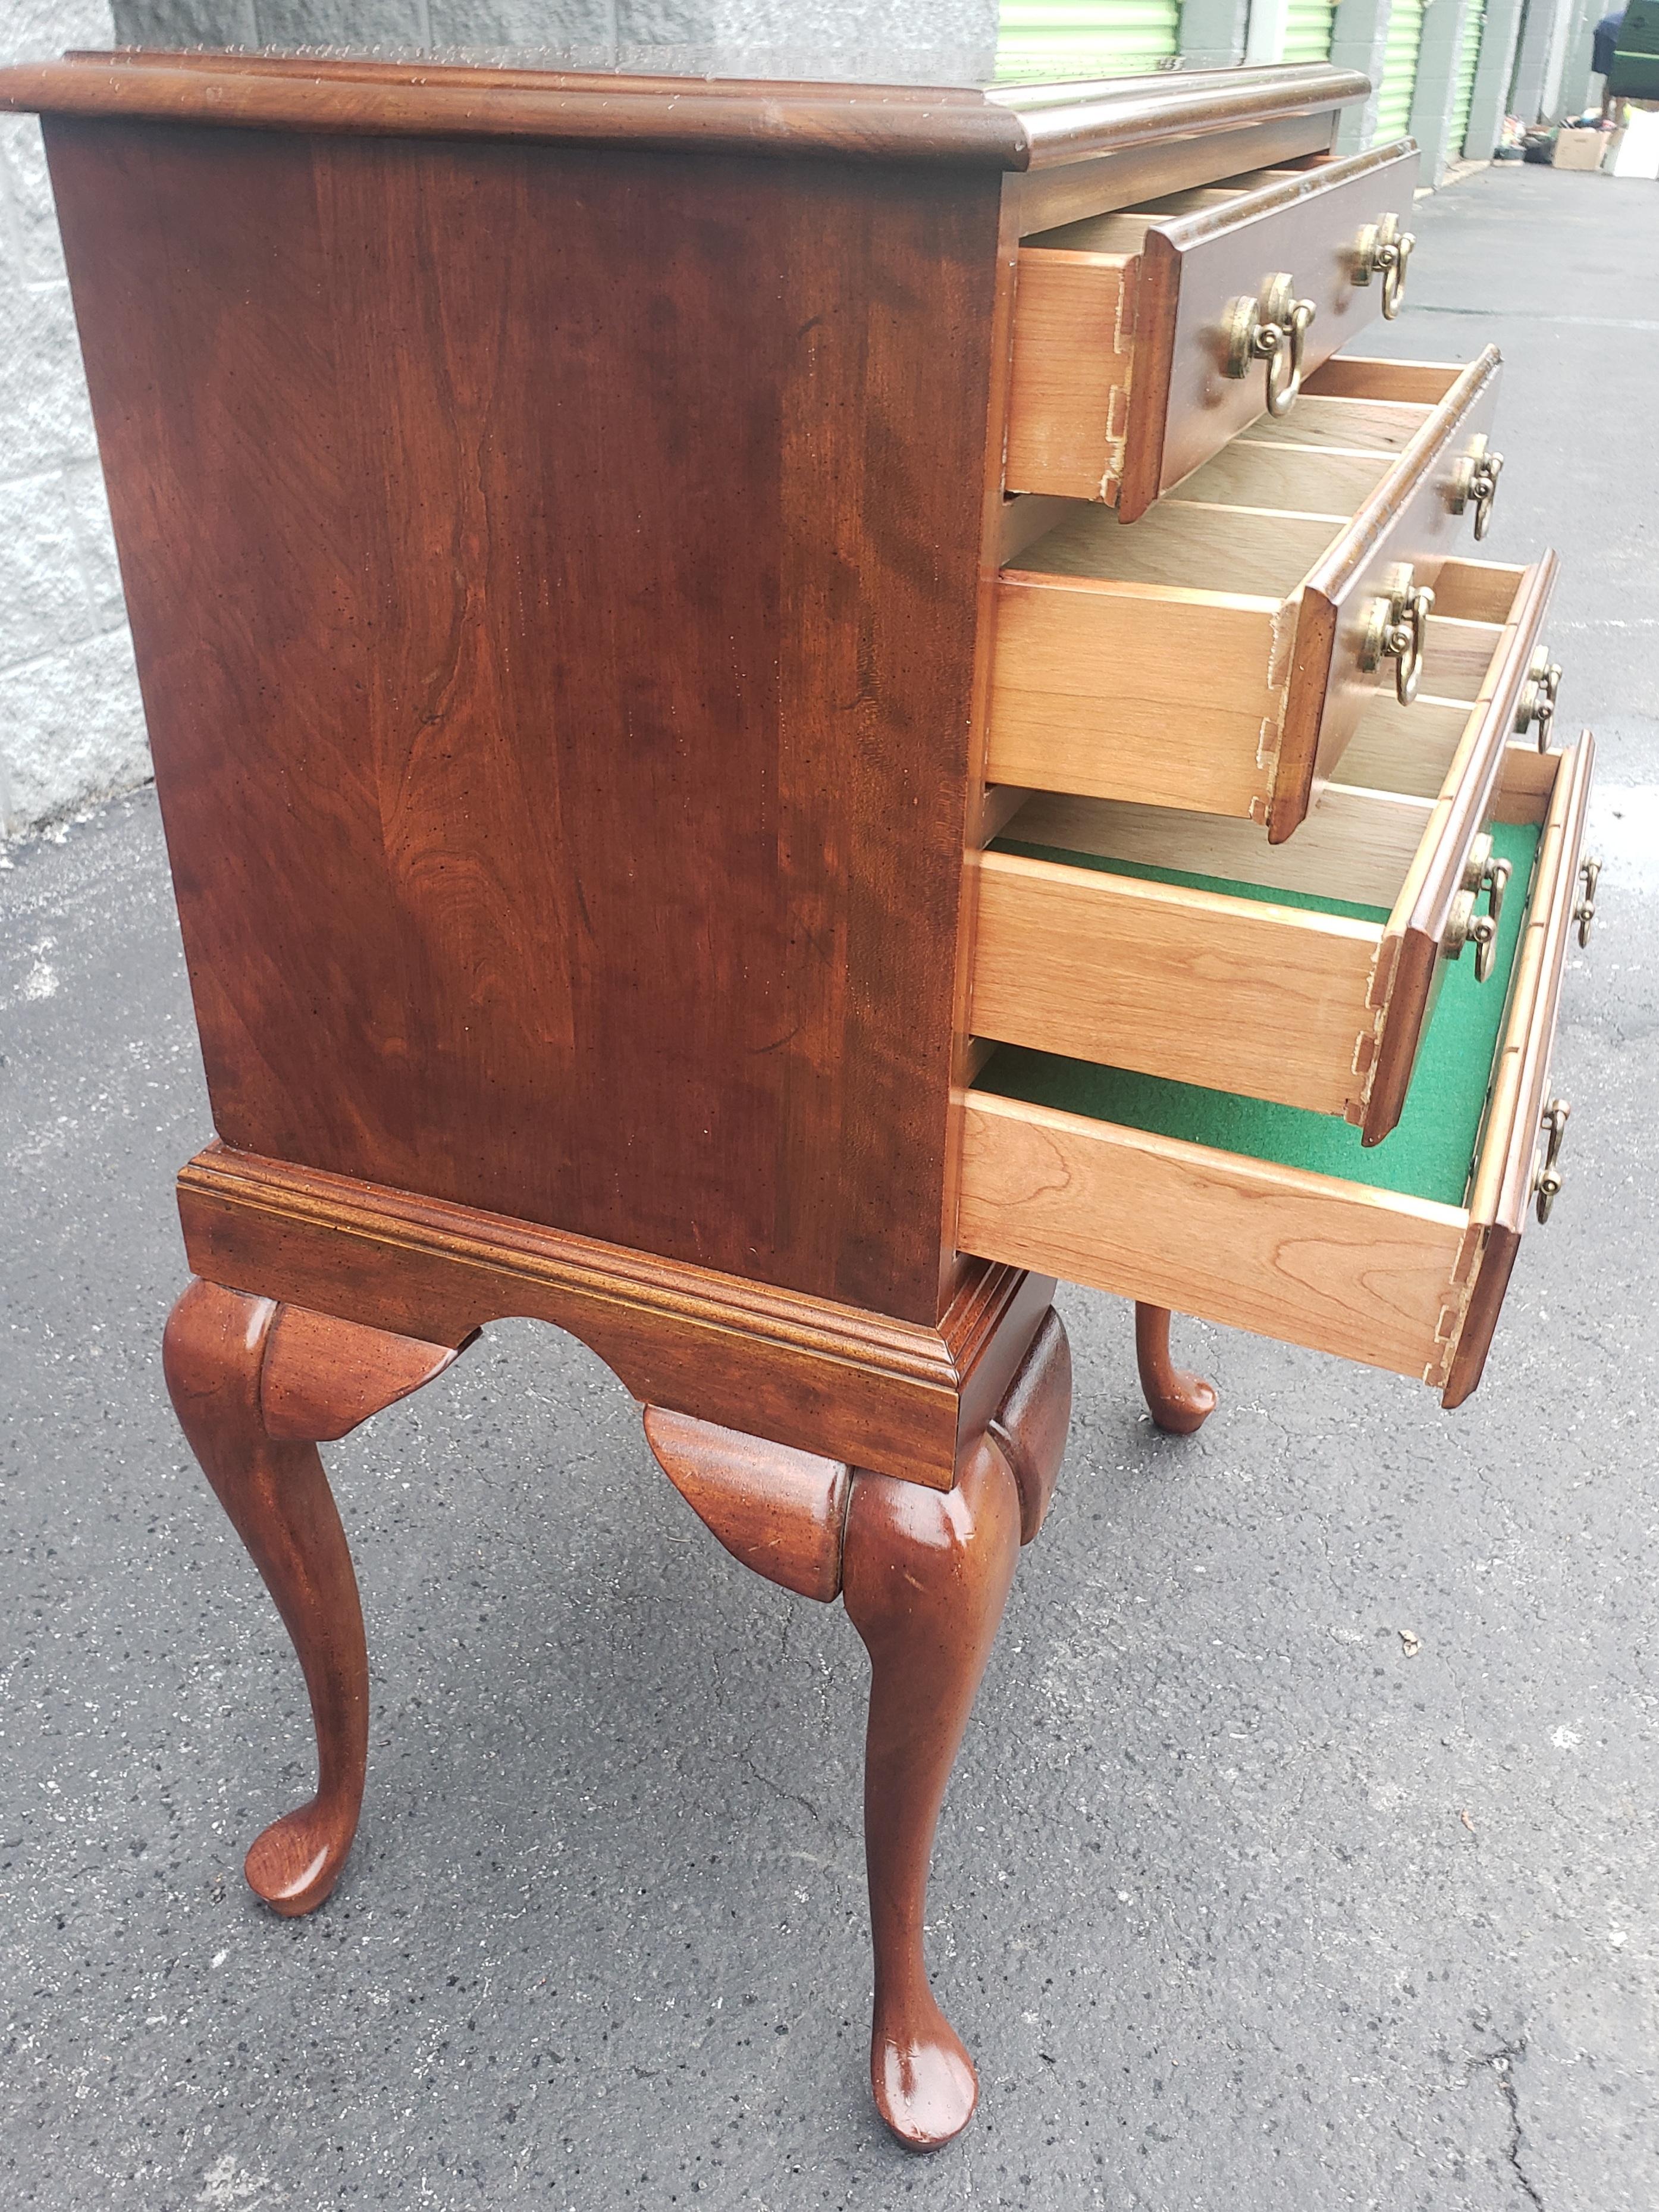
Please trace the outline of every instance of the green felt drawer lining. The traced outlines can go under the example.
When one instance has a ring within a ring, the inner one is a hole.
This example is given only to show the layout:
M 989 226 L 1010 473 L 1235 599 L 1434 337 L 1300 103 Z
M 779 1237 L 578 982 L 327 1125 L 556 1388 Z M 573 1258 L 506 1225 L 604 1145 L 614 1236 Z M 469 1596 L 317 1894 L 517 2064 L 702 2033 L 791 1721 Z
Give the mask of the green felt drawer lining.
M 1540 835 L 1537 825 L 1492 824 L 1495 851 L 1511 862 L 1512 876 L 1499 930 L 1496 970 L 1485 984 L 1476 983 L 1473 949 L 1445 965 L 1438 998 L 1421 1045 L 1409 1094 L 1398 1127 L 1377 1147 L 1363 1147 L 1358 1129 L 1338 1118 L 1009 1045 L 1001 1046 L 975 1080 L 977 1090 L 1455 1206 L 1463 1204 L 1475 1153 L 1492 1063 L 1496 1056 Z M 1178 877 L 1095 860 L 1090 864 L 1227 892 L 1371 918 L 1372 910 L 1200 878 Z M 1047 853 L 1040 857 L 1088 859 Z

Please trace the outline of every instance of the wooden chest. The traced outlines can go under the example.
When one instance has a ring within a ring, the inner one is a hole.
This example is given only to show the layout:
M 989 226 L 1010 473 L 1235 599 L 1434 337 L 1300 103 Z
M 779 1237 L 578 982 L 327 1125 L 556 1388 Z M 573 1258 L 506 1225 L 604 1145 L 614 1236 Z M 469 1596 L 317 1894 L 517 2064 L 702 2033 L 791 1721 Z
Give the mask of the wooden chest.
M 1594 908 L 1581 845 L 1591 743 L 1553 748 L 1548 553 L 1515 568 L 1479 556 L 1498 481 L 1495 352 L 1467 367 L 1366 358 L 1363 337 L 1408 279 L 1414 148 L 1329 152 L 1362 78 L 1303 66 L 1000 92 L 698 82 L 192 55 L 89 56 L 0 75 L 0 102 L 42 111 L 132 623 L 217 1133 L 179 1183 L 194 1290 L 174 1315 L 168 1370 L 184 1423 L 287 1616 L 312 1684 L 324 1775 L 319 1796 L 255 1844 L 249 1878 L 282 1911 L 309 1910 L 336 1878 L 358 1814 L 366 1690 L 350 1567 L 313 1448 L 427 1378 L 493 1319 L 527 1314 L 581 1335 L 643 1403 L 658 1458 L 725 1543 L 763 1572 L 851 1611 L 873 1656 L 869 1851 L 877 1948 L 876 2096 L 907 2142 L 943 2142 L 972 2111 L 972 2067 L 927 1993 L 919 1943 L 932 1824 L 1020 1540 L 1040 1524 L 1064 1438 L 1069 1382 L 1049 1296 L 1057 1276 L 1136 1299 L 1154 1412 L 1191 1427 L 1212 1402 L 1167 1368 L 1170 1307 L 1402 1372 L 1462 1401 L 1479 1379 L 1528 1207 L 1553 1198 L 1564 1115 L 1547 1074 L 1565 947 Z

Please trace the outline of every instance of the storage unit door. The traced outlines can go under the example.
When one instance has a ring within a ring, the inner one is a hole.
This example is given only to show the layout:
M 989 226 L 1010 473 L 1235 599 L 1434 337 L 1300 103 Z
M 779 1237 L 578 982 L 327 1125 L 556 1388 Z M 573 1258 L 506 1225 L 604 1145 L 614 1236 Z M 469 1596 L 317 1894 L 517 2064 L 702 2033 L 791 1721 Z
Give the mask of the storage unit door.
M 1180 0 L 1001 0 L 996 70 L 998 79 L 1051 78 L 1087 80 L 1152 72 L 1176 56 Z
M 1374 143 L 1384 144 L 1407 134 L 1408 128 L 1423 29 L 1424 0 L 1395 0 L 1389 21 Z
M 1286 63 L 1322 63 L 1329 60 L 1334 8 L 1332 0 L 1288 0 L 1281 60 Z M 1382 135 L 1379 131 L 1378 143 L 1383 143 Z
M 1448 152 L 1453 159 L 1462 158 L 1486 18 L 1486 8 L 1476 0 L 1468 0 L 1464 19 L 1457 70 L 1455 94 L 1448 139 Z M 1474 158 L 1486 159 L 1486 153 Z

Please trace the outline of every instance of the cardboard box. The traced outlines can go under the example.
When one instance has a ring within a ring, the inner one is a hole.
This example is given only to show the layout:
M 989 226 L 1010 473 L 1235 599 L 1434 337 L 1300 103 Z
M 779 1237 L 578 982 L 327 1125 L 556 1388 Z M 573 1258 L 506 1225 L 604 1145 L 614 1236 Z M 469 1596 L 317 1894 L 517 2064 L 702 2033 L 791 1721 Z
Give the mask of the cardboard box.
M 1575 128 L 1563 127 L 1556 137 L 1553 167 L 1563 170 L 1593 171 L 1601 168 L 1604 153 L 1613 135 L 1594 128 Z

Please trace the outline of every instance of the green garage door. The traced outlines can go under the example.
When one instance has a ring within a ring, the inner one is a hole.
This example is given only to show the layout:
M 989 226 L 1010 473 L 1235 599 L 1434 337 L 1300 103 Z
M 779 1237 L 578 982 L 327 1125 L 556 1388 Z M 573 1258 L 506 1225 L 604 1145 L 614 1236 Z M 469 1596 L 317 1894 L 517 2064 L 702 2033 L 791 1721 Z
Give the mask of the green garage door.
M 1424 0 L 1395 0 L 1388 23 L 1375 140 L 1380 145 L 1407 135 L 1423 28 Z
M 1449 155 L 1454 159 L 1462 158 L 1468 127 L 1486 17 L 1485 7 L 1479 0 L 1468 0 L 1458 63 L 1455 94 L 1447 144 Z
M 1334 7 L 1332 0 L 1288 0 L 1282 60 L 1287 63 L 1322 63 L 1329 59 Z
M 1000 79 L 1039 77 L 1083 80 L 1139 74 L 1153 70 L 1176 55 L 1179 0 L 1001 0 L 996 74 Z

